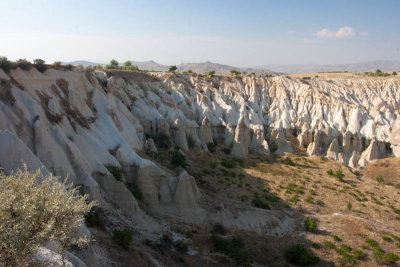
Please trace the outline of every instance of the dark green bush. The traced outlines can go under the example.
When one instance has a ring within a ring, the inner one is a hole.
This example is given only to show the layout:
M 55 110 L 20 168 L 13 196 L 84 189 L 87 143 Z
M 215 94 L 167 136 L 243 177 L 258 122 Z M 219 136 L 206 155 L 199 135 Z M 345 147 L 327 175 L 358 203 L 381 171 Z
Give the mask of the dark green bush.
M 106 166 L 107 170 L 112 174 L 117 181 L 121 181 L 122 180 L 122 176 L 123 172 L 121 168 L 117 166 Z
M 384 250 L 379 247 L 374 247 L 373 250 L 372 254 L 374 259 L 375 259 L 377 263 L 382 263 L 384 259 L 385 255 L 385 254 Z
M 295 164 L 292 160 L 291 158 L 287 157 L 286 158 L 282 160 L 282 163 L 289 165 L 294 166 Z
M 31 62 L 27 61 L 29 60 L 23 59 L 19 59 L 18 61 L 17 59 L 16 65 L 17 63 L 17 67 L 21 68 L 23 70 L 27 70 L 31 69 L 32 65 Z
M 210 232 L 213 234 L 226 235 L 227 231 L 223 225 L 219 223 L 216 223 L 214 226 L 212 231 Z
M 230 240 L 223 238 L 220 237 L 216 235 L 212 235 L 211 240 L 213 244 L 212 251 L 222 253 L 228 256 L 234 260 L 237 264 L 243 264 L 248 262 L 249 260 L 249 256 L 246 250 L 245 249 L 244 243 L 242 239 L 238 237 L 234 237 Z
M 85 222 L 88 227 L 104 229 L 104 225 L 102 221 L 98 211 L 95 209 L 89 212 L 89 213 L 85 215 Z
M 270 209 L 270 205 L 266 202 L 265 202 L 259 198 L 257 197 L 252 200 L 252 203 L 255 207 L 269 210 Z
M 129 246 L 132 242 L 132 235 L 133 233 L 129 230 L 125 229 L 123 230 L 115 229 L 113 232 L 113 238 L 117 243 L 119 245 L 126 250 L 130 247 Z
M 293 245 L 283 253 L 287 261 L 296 265 L 301 266 L 308 266 L 313 265 L 319 263 L 320 259 L 316 256 L 310 254 L 310 253 L 303 244 L 297 244 Z
M 336 235 L 332 234 L 331 237 L 332 237 L 334 241 L 340 242 L 343 240 L 341 238 Z
M 140 201 L 142 201 L 143 197 L 142 193 L 138 190 L 140 189 L 134 188 L 133 188 L 130 190 L 133 195 L 135 198 L 136 199 Z
M 177 150 L 175 150 L 172 155 L 171 164 L 175 167 L 181 166 L 182 168 L 186 168 L 187 164 L 186 163 L 186 159 L 184 155 Z
M 195 144 L 195 143 L 192 137 L 190 136 L 188 136 L 187 139 L 187 141 L 189 148 L 193 148 Z
M 327 174 L 333 176 L 333 174 L 334 174 L 332 169 L 329 169 L 327 172 Z
M 169 72 L 175 72 L 177 69 L 178 68 L 174 65 L 170 66 L 170 67 L 168 71 Z
M 304 221 L 304 226 L 306 231 L 313 232 L 314 234 L 317 230 L 317 226 L 316 222 L 313 218 L 309 217 L 307 217 Z
M 335 246 L 332 242 L 328 241 L 324 241 L 324 246 L 331 249 L 335 248 Z
M 6 57 L 0 57 L 0 69 L 1 69 L 6 73 L 7 73 L 16 66 L 15 65 L 15 64 L 7 59 Z
M 45 61 L 41 59 L 36 59 L 32 62 L 34 62 L 34 66 L 39 72 L 43 72 L 47 70 L 47 66 L 45 65 Z
M 231 153 L 231 149 L 229 148 L 224 148 L 223 151 L 225 154 L 230 154 Z
M 385 262 L 389 264 L 393 264 L 398 261 L 400 260 L 398 259 L 400 259 L 398 255 L 391 253 L 389 253 L 385 255 L 384 260 Z
M 355 259 L 359 260 L 365 258 L 365 255 L 363 251 L 361 250 L 354 250 L 353 253 Z
M 108 64 L 103 68 L 108 69 L 119 69 L 119 63 L 114 59 L 112 59 L 109 64 Z
M 212 142 L 211 142 L 207 144 L 207 149 L 208 147 L 209 152 L 214 153 L 216 152 L 216 144 Z
M 236 162 L 232 160 L 227 161 L 229 160 L 224 159 L 221 163 L 222 166 L 226 168 L 234 168 L 238 167 L 236 166 Z
M 384 181 L 383 177 L 382 176 L 378 176 L 377 178 L 376 176 L 376 181 L 379 183 L 383 183 Z

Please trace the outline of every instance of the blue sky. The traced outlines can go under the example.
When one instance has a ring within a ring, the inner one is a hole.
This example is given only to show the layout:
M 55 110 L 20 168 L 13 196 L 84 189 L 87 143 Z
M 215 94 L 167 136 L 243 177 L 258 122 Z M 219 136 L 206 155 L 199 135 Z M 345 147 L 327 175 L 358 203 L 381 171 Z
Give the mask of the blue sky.
M 3 13 L 0 17 L 0 54 L 12 59 L 24 58 L 31 59 L 40 57 L 49 62 L 56 61 L 86 60 L 98 62 L 107 62 L 112 58 L 122 61 L 129 60 L 153 60 L 165 64 L 178 64 L 182 62 L 199 62 L 210 61 L 239 66 L 254 66 L 268 64 L 334 64 L 386 59 L 400 60 L 400 1 L 391 0 L 301 1 L 290 0 L 270 1 L 216 1 L 164 1 L 158 0 L 135 1 L 99 0 L 95 1 L 21 0 L 8 1 L 0 0 L 0 9 Z

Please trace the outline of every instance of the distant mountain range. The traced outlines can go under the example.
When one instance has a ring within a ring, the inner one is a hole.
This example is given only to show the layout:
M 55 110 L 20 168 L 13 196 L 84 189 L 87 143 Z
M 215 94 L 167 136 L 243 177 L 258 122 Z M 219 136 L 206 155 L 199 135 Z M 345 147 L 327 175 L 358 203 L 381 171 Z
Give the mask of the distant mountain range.
M 307 64 L 296 64 L 280 65 L 278 64 L 274 65 L 270 64 L 259 66 L 261 68 L 267 68 L 279 72 L 294 74 L 299 73 L 314 73 L 318 72 L 339 71 L 358 72 L 375 71 L 379 69 L 383 71 L 400 71 L 400 60 L 379 60 L 375 61 L 371 61 L 358 63 L 343 64 L 329 65 Z
M 178 71 L 182 72 L 191 70 L 192 72 L 199 73 L 203 73 L 207 72 L 211 70 L 215 70 L 217 74 L 228 74 L 232 69 L 244 72 L 250 73 L 254 72 L 257 74 L 272 74 L 276 75 L 281 74 L 264 68 L 244 68 L 236 67 L 217 63 L 207 62 L 202 63 L 182 63 L 177 65 Z M 149 61 L 141 61 L 143 62 L 135 61 L 131 61 L 132 64 L 138 66 L 139 69 L 144 70 L 167 71 L 170 67 L 170 65 L 163 65 L 151 60 Z M 62 62 L 65 64 L 80 65 L 85 66 L 106 65 L 103 63 L 98 63 L 86 61 L 73 61 L 71 62 Z
M 357 63 L 343 64 L 329 65 L 307 64 L 288 64 L 284 65 L 276 64 L 269 64 L 263 65 L 253 68 L 242 68 L 216 63 L 209 62 L 199 63 L 182 63 L 177 65 L 178 71 L 182 72 L 190 70 L 197 73 L 204 73 L 214 69 L 217 74 L 228 74 L 233 69 L 243 72 L 251 73 L 254 72 L 258 74 L 271 74 L 276 75 L 288 73 L 288 74 L 305 73 L 310 73 L 336 71 L 363 72 L 368 71 L 375 71 L 380 68 L 383 71 L 400 71 L 400 60 L 378 60 L 376 61 L 372 61 Z M 131 61 L 132 64 L 138 66 L 139 69 L 145 70 L 166 71 L 169 69 L 170 65 L 163 65 L 151 60 L 149 61 Z M 106 65 L 103 63 L 98 63 L 86 61 L 73 61 L 71 62 L 64 62 L 64 64 L 82 65 L 85 66 Z

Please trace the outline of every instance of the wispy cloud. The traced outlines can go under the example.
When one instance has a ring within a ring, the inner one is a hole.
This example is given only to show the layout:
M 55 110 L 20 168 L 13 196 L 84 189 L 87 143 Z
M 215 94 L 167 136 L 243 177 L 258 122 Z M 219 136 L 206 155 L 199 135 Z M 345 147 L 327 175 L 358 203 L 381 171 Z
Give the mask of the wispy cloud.
M 290 30 L 285 33 L 287 35 L 291 35 L 295 33 L 295 31 L 294 30 Z
M 315 35 L 321 38 L 342 38 L 347 37 L 354 36 L 356 33 L 354 29 L 348 26 L 345 26 L 340 28 L 336 31 L 331 31 L 325 28 L 315 33 Z

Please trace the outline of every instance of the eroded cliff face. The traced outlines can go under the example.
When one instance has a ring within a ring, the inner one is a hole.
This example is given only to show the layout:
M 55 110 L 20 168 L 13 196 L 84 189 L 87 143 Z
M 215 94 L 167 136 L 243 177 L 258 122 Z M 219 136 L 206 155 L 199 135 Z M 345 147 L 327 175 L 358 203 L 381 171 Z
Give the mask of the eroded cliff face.
M 42 166 L 47 171 L 66 178 L 76 185 L 81 185 L 82 191 L 98 201 L 107 214 L 118 224 L 130 224 L 149 236 L 162 230 L 161 216 L 170 216 L 180 221 L 201 223 L 213 220 L 227 225 L 268 234 L 283 235 L 293 227 L 293 223 L 287 215 L 265 211 L 234 208 L 211 212 L 201 203 L 202 195 L 193 177 L 185 171 L 169 171 L 149 158 L 138 155 L 145 151 L 157 154 L 157 148 L 150 137 L 169 136 L 173 143 L 185 153 L 189 153 L 192 145 L 207 151 L 207 144 L 216 141 L 231 146 L 233 155 L 245 158 L 250 151 L 262 154 L 307 153 L 311 155 L 325 155 L 353 168 L 365 167 L 371 160 L 400 154 L 399 116 L 400 78 L 361 78 L 334 80 L 299 80 L 276 77 L 247 76 L 243 77 L 218 76 L 211 78 L 194 74 L 186 75 L 178 74 L 129 72 L 117 71 L 107 72 L 76 68 L 72 71 L 48 69 L 44 74 L 34 69 L 27 71 L 16 69 L 7 74 L 0 70 L 0 164 L 8 173 L 21 166 L 21 159 L 33 170 Z M 130 192 L 136 188 L 142 192 L 143 200 L 149 212 L 145 212 Z M 120 180 L 115 179 L 108 166 L 120 167 L 124 172 Z

